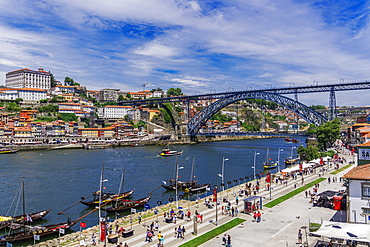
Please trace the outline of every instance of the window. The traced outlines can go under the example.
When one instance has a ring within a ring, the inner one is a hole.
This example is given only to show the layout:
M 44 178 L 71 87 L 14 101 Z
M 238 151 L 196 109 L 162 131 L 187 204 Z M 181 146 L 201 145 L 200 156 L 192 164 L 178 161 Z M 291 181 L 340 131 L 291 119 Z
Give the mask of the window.
M 370 208 L 362 208 L 363 214 L 368 215 L 370 215 Z
M 369 198 L 370 200 L 370 184 L 368 183 L 363 183 L 362 186 L 362 198 Z

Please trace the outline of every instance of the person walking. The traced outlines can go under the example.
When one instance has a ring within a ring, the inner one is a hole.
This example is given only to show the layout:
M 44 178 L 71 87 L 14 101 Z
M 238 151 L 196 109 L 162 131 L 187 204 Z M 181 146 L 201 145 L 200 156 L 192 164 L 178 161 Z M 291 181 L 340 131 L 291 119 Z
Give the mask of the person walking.
M 96 243 L 96 237 L 94 233 L 93 232 L 91 239 L 92 237 L 92 243 L 95 247 Z
M 229 247 L 231 247 L 231 237 L 229 234 L 227 237 L 227 242 L 226 246 Z
M 301 229 L 299 229 L 298 234 L 298 244 L 302 244 L 302 234 Z
M 227 241 L 227 236 L 225 233 L 222 239 L 223 243 L 223 245 L 225 245 L 226 247 Z
M 185 231 L 185 226 L 183 226 L 182 229 L 182 238 L 183 240 L 185 235 L 186 229 Z
M 177 238 L 182 238 L 182 229 L 180 225 L 177 229 Z

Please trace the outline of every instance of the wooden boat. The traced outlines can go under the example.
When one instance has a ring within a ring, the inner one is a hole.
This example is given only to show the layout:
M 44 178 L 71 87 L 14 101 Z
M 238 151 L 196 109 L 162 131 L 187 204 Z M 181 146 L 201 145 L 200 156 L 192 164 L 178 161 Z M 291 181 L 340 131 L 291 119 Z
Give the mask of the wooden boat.
M 198 184 L 196 184 L 188 188 L 182 189 L 185 193 L 190 193 L 188 192 L 194 193 L 205 190 L 211 186 L 211 183 L 207 183 L 209 184 L 202 184 L 204 185 Z
M 135 189 L 133 189 L 133 190 L 122 193 L 116 194 L 118 193 L 103 193 L 101 197 L 101 203 L 104 203 L 112 201 L 119 201 L 121 200 L 129 197 L 134 193 Z M 100 201 L 99 199 L 100 195 L 100 191 L 93 193 L 94 199 L 90 201 L 79 201 L 83 204 L 89 206 L 98 206 Z
M 34 239 L 34 235 L 38 235 L 41 237 L 59 233 L 59 229 L 69 229 L 76 224 L 79 220 L 80 219 L 73 221 L 68 221 L 64 223 L 54 224 L 43 226 L 22 226 L 23 230 L 17 231 L 12 231 L 8 234 L 6 235 L 0 236 L 0 244 L 12 243 L 21 241 L 30 240 Z
M 170 146 L 168 145 L 159 153 L 158 154 L 159 156 L 164 157 L 172 156 L 181 155 L 183 154 L 183 151 L 180 151 L 172 150 L 168 147 Z
M 290 157 L 286 158 L 284 162 L 286 166 L 291 166 L 295 164 L 299 161 L 299 158 L 291 159 L 293 158 Z
M 1 148 L 0 150 L 0 154 L 12 154 L 18 152 L 18 149 L 13 149 L 5 148 Z
M 0 229 L 2 229 L 9 226 L 14 223 L 21 224 L 25 224 L 28 222 L 33 222 L 37 220 L 41 219 L 47 215 L 50 211 L 51 209 L 47 210 L 44 210 L 39 212 L 33 213 L 26 215 L 21 215 L 12 217 L 8 217 L 0 216 Z
M 292 143 L 300 143 L 300 141 L 296 139 L 292 139 Z
M 145 204 L 150 200 L 151 196 L 151 195 L 149 196 L 141 199 L 135 200 L 127 200 L 123 199 L 119 201 L 114 202 L 113 205 L 114 206 L 104 208 L 104 210 L 108 212 L 112 212 L 123 211 L 131 208 L 135 208 L 141 206 Z
M 272 169 L 276 167 L 277 167 L 278 163 L 277 162 L 272 164 L 267 164 L 263 165 L 264 169 Z
M 285 142 L 291 142 L 292 140 L 288 138 L 285 138 Z

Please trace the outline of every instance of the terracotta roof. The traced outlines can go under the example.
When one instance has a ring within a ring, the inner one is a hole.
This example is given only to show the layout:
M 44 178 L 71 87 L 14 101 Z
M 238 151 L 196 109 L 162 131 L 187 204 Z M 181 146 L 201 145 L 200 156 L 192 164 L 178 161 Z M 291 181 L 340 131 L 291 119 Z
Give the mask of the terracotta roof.
M 108 108 L 133 108 L 130 106 L 125 106 L 111 105 L 107 105 L 103 107 Z
M 356 147 L 361 147 L 366 146 L 370 146 L 370 142 L 368 142 L 361 144 L 353 146 Z
M 353 168 L 342 177 L 344 178 L 351 179 L 355 179 L 370 180 L 370 164 L 364 164 L 366 165 L 361 165 Z

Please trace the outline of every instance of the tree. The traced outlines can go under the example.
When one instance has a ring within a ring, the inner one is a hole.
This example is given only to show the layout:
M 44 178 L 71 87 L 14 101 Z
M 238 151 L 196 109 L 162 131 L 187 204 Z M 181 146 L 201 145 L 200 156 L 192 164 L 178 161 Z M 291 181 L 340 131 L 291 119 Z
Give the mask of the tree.
M 297 148 L 297 152 L 301 160 L 308 161 L 310 161 L 321 157 L 320 153 L 319 152 L 319 148 L 318 148 L 314 146 L 307 146 L 306 148 L 302 146 L 301 146 Z
M 74 121 L 74 122 L 78 121 L 78 117 L 73 113 L 61 113 L 59 114 L 58 115 L 58 119 L 63 120 L 65 122 L 70 122 Z
M 124 97 L 121 93 L 118 97 L 118 101 L 123 101 L 124 99 Z
M 45 106 L 41 106 L 39 109 L 40 112 L 57 112 L 59 109 L 60 108 L 56 105 L 49 104 Z
M 75 82 L 74 81 L 72 78 L 66 77 L 65 76 L 64 82 L 66 86 L 73 86 Z
M 181 89 L 179 88 L 169 88 L 167 91 L 167 95 L 168 97 L 173 96 L 178 96 L 183 95 L 183 93 Z
M 325 123 L 326 124 L 321 125 L 316 128 L 316 133 L 317 139 L 319 143 L 319 148 L 322 150 L 328 150 L 326 149 L 332 147 L 336 140 L 340 138 L 340 122 L 337 118 L 333 120 Z
M 57 84 L 57 83 L 53 74 L 51 72 L 50 74 L 50 70 L 49 72 L 51 79 L 51 86 L 52 88 L 56 86 Z

